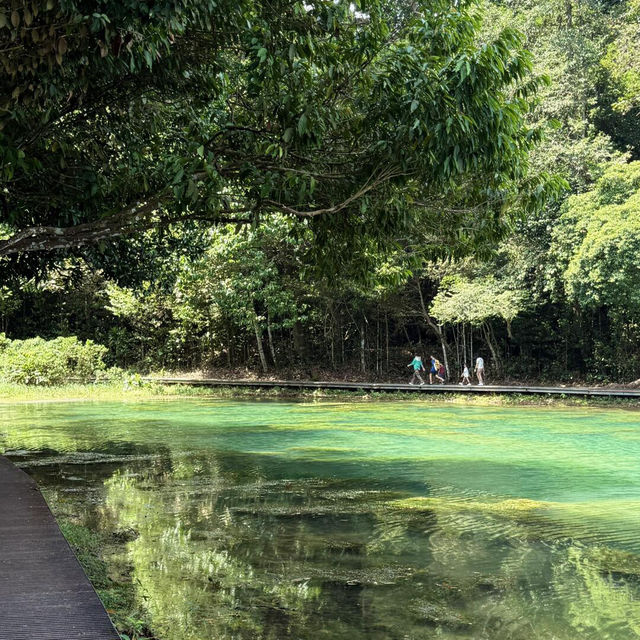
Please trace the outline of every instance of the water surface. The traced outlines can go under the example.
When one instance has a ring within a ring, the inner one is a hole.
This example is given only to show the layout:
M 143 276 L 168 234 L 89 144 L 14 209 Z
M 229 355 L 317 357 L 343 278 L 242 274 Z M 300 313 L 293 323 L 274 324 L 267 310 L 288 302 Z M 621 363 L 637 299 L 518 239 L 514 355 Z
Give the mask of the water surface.
M 121 540 L 121 553 L 109 557 L 112 572 L 129 572 L 159 640 L 329 639 L 620 640 L 640 638 L 640 415 L 622 410 L 475 407 L 413 402 L 345 403 L 226 402 L 191 400 L 131 403 L 62 403 L 0 406 L 0 449 L 37 479 L 54 511 Z

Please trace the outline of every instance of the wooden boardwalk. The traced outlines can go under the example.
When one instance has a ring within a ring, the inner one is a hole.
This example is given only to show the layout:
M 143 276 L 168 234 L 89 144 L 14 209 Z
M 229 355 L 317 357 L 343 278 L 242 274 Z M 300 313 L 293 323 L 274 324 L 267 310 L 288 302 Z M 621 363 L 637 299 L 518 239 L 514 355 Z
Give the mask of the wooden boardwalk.
M 433 394 L 452 393 L 485 394 L 511 394 L 598 397 L 640 398 L 640 389 L 603 388 L 595 387 L 564 387 L 479 385 L 464 386 L 448 384 L 427 384 L 423 386 L 392 383 L 293 381 L 194 379 L 171 378 L 144 378 L 148 380 L 168 384 L 180 384 L 198 386 L 220 387 L 287 388 L 302 390 L 327 389 L 363 391 L 427 393 Z
M 31 477 L 0 456 L 0 640 L 115 640 L 119 638 L 102 604 L 62 534 L 53 516 Z

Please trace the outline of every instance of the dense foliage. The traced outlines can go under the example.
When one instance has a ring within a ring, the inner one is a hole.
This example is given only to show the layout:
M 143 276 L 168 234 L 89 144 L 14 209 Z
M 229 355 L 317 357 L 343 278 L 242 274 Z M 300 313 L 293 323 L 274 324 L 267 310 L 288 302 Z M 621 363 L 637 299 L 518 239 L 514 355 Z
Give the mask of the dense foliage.
M 463 363 L 483 354 L 494 377 L 630 381 L 640 377 L 639 164 L 638 3 L 560 2 L 556 0 L 466 3 L 426 2 L 167 2 L 159 4 L 125 3 L 36 2 L 0 13 L 0 61 L 3 65 L 1 128 L 0 327 L 12 338 L 79 336 L 108 346 L 107 363 L 142 369 L 246 368 L 300 375 L 356 375 L 385 378 L 404 374 L 412 351 L 436 353 L 456 379 Z
M 89 340 L 82 342 L 75 337 L 60 337 L 48 341 L 38 337 L 26 340 L 8 340 L 4 334 L 0 333 L 0 381 L 40 385 L 61 383 L 73 378 L 80 380 L 94 380 L 98 374 L 105 369 L 103 358 L 106 352 L 106 348 Z
M 381 244 L 392 240 L 399 223 L 411 214 L 424 221 L 452 208 L 451 224 L 464 229 L 466 217 L 480 217 L 497 235 L 503 227 L 509 204 L 531 208 L 554 181 L 527 173 L 527 155 L 540 133 L 523 120 L 540 80 L 530 73 L 531 62 L 518 33 L 507 28 L 488 40 L 477 40 L 479 21 L 474 6 L 434 0 L 408 5 L 383 0 L 359 4 L 345 1 L 278 2 L 169 0 L 159 3 L 106 1 L 90 9 L 91 3 L 45 2 L 17 7 L 3 21 L 0 36 L 5 45 L 4 107 L 0 148 L 3 158 L 5 240 L 0 240 L 0 257 L 103 243 L 134 231 L 194 220 L 258 224 L 263 217 L 281 213 L 312 229 L 328 255 L 340 262 L 340 251 L 352 251 L 372 237 Z

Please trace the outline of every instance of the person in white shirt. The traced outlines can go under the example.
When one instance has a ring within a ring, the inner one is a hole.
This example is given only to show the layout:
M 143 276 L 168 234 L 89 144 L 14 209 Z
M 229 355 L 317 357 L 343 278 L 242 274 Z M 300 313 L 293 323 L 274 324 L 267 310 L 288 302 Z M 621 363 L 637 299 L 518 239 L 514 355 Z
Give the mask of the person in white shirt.
M 478 385 L 484 385 L 484 361 L 482 357 L 478 356 L 475 363 L 474 372 L 476 373 L 478 380 Z
M 469 370 L 467 364 L 465 363 L 461 377 L 462 379 L 461 385 L 470 385 L 471 383 Z

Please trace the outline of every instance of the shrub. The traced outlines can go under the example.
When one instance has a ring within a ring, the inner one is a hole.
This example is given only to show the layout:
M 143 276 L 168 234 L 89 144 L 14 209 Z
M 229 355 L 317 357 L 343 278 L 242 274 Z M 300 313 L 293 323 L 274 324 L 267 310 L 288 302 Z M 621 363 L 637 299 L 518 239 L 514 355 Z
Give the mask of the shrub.
M 4 334 L 0 334 L 0 379 L 6 382 L 41 385 L 59 384 L 73 378 L 92 379 L 105 368 L 103 358 L 107 351 L 106 347 L 89 340 L 83 343 L 76 337 L 59 337 L 48 341 L 38 337 L 25 340 L 8 340 Z

